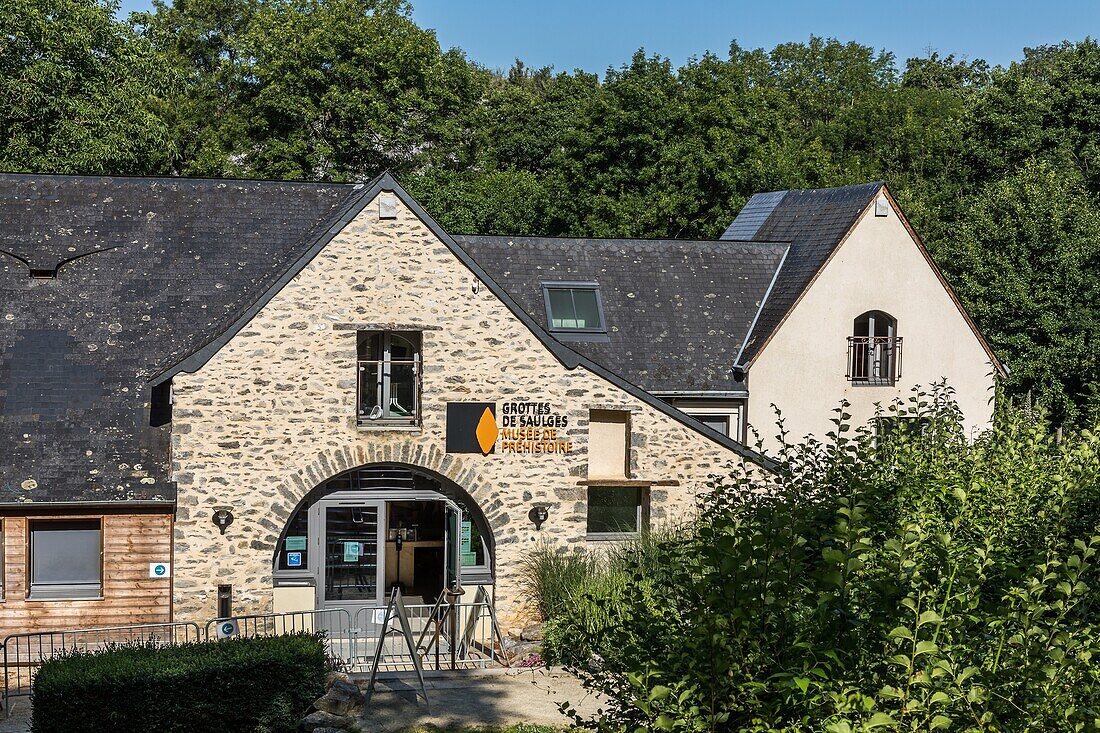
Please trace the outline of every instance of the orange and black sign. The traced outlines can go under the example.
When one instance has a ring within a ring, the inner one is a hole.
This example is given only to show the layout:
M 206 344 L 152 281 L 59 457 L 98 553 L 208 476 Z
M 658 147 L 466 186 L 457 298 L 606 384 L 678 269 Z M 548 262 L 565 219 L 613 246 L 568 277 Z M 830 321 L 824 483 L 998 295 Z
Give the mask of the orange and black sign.
M 492 403 L 482 403 L 447 403 L 446 448 L 447 453 L 479 453 L 486 455 L 494 452 L 499 431 L 496 418 L 496 405 Z
M 546 402 L 505 402 L 499 412 L 496 403 L 448 403 L 446 445 L 447 453 L 495 453 L 498 445 L 502 453 L 529 454 L 563 454 L 573 452 L 573 441 L 569 434 L 569 416 L 553 410 L 551 404 Z

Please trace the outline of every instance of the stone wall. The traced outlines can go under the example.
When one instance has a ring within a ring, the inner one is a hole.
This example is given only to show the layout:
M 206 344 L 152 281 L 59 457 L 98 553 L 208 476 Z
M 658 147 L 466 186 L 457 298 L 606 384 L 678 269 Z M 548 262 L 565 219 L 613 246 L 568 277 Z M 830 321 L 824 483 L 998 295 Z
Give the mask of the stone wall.
M 372 202 L 197 373 L 177 375 L 174 384 L 173 468 L 178 487 L 178 510 L 175 528 L 175 611 L 177 620 L 214 617 L 218 583 L 233 583 L 237 614 L 270 610 L 273 551 L 291 511 L 311 488 L 345 470 L 376 461 L 397 462 L 430 469 L 455 481 L 478 501 L 493 530 L 496 546 L 497 605 L 506 619 L 523 613 L 527 605 L 519 589 L 518 564 L 524 552 L 543 539 L 567 548 L 585 545 L 588 410 L 621 409 L 632 411 L 631 477 L 679 482 L 651 489 L 653 523 L 683 521 L 693 510 L 695 496 L 713 473 L 727 473 L 736 455 L 583 368 L 566 370 L 507 307 L 467 269 L 399 199 L 396 218 L 379 219 L 379 201 Z M 356 326 L 386 327 L 423 329 L 422 428 L 417 430 L 367 430 L 355 426 Z M 445 403 L 462 401 L 540 401 L 569 416 L 568 438 L 575 445 L 571 454 L 445 454 Z M 536 532 L 526 515 L 534 502 L 549 506 L 550 519 Z M 236 519 L 222 537 L 211 520 L 213 511 L 230 507 Z

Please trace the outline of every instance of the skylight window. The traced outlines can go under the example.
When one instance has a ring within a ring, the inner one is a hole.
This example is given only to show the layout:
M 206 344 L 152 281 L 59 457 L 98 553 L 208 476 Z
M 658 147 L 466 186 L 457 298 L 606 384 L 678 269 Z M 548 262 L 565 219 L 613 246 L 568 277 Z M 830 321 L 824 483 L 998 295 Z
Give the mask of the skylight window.
M 606 335 L 606 326 L 598 284 L 589 282 L 577 283 L 543 283 L 549 328 L 555 335 L 581 337 Z

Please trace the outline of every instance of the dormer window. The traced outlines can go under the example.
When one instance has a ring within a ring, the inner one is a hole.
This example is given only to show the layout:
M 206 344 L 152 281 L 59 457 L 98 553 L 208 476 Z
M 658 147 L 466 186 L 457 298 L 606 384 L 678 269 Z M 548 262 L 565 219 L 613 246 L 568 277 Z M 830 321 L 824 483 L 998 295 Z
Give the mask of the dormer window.
M 558 339 L 575 341 L 594 340 L 606 340 L 607 331 L 598 282 L 554 282 L 543 284 L 544 296 L 549 329 Z
M 855 319 L 853 327 L 853 336 L 848 338 L 848 379 L 854 384 L 892 386 L 901 376 L 901 355 L 902 339 L 897 334 L 897 321 L 887 313 L 875 310 L 864 313 Z
M 420 407 L 421 349 L 421 334 L 417 332 L 361 331 L 358 336 L 358 425 L 363 426 L 391 427 L 414 426 L 419 424 Z

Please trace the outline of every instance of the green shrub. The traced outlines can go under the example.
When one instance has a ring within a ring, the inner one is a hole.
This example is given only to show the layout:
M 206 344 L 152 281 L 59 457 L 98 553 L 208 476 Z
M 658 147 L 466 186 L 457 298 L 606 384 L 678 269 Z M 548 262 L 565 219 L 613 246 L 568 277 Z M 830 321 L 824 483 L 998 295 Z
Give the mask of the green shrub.
M 72 651 L 46 662 L 36 676 L 33 689 L 32 733 L 124 733 L 218 731 L 229 733 L 288 733 L 295 731 L 314 700 L 324 693 L 325 645 L 318 635 L 296 634 L 283 636 L 238 639 L 163 647 L 146 644 L 126 644 L 95 652 Z
M 852 429 L 842 408 L 827 441 L 785 446 L 778 476 L 743 473 L 714 481 L 692 535 L 659 545 L 644 561 L 627 569 L 630 591 L 591 599 L 603 620 L 597 627 L 578 615 L 560 614 L 555 620 L 560 645 L 594 649 L 604 660 L 581 670 L 587 685 L 608 698 L 601 717 L 586 724 L 606 730 L 728 731 L 1076 731 L 1100 729 L 1100 578 L 1096 577 L 1100 535 L 1100 438 L 1089 430 L 1057 441 L 1040 413 L 1009 408 L 999 410 L 992 431 L 971 443 L 965 440 L 950 391 L 941 386 L 885 411 L 890 418 L 913 418 L 908 429 L 879 440 L 867 428 Z
M 551 663 L 581 664 L 597 651 L 588 644 L 589 640 L 600 638 L 603 627 L 613 621 L 607 610 L 616 606 L 615 601 L 623 592 L 645 594 L 647 583 L 634 580 L 636 572 L 644 579 L 652 576 L 653 565 L 660 562 L 660 549 L 664 543 L 671 543 L 684 536 L 684 530 L 672 526 L 638 534 L 633 540 L 610 544 L 607 549 L 597 552 L 562 552 L 549 545 L 542 545 L 527 553 L 523 560 L 525 589 L 536 601 L 544 622 L 544 639 L 542 656 Z

